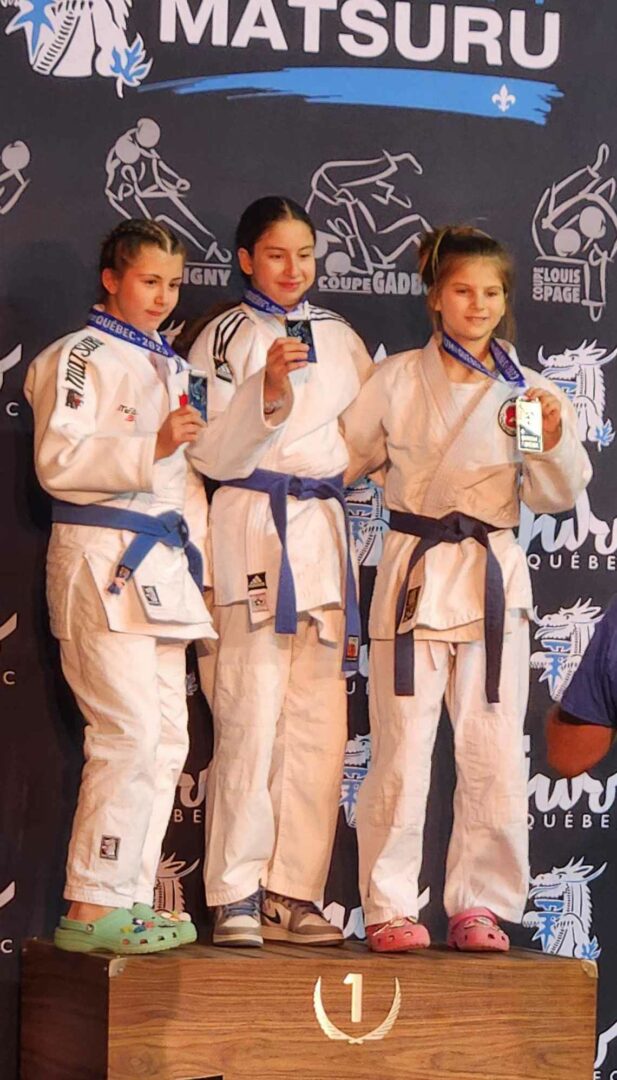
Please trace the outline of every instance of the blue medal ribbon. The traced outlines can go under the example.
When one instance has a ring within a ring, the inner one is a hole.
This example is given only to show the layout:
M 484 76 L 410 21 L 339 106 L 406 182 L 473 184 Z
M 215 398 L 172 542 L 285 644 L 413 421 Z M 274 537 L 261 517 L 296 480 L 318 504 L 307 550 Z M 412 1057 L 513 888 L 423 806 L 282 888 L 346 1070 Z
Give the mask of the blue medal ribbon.
M 496 372 L 490 371 L 466 349 L 459 343 L 450 337 L 447 333 L 442 332 L 442 346 L 447 353 L 470 369 L 477 371 L 494 380 L 501 378 L 506 382 L 517 386 L 524 390 L 527 385 L 523 373 L 507 352 L 495 338 L 491 339 L 489 349 L 495 364 Z
M 246 288 L 242 299 L 243 303 L 261 313 L 282 317 L 289 320 L 298 320 L 304 322 L 310 322 L 308 303 L 303 297 L 293 309 L 288 310 L 252 286 Z M 312 333 L 306 342 L 309 346 L 308 362 L 313 363 L 317 361 L 314 344 L 311 344 Z M 304 341 L 302 334 L 293 333 L 288 330 L 288 336 L 297 337 L 299 341 Z
M 177 358 L 175 352 L 164 338 L 158 341 L 126 322 L 103 311 L 93 307 L 88 314 L 87 325 L 103 331 L 109 335 L 149 351 L 166 357 Z
M 246 288 L 241 301 L 248 306 L 260 312 L 267 314 L 292 318 L 303 318 L 308 319 L 308 305 L 303 297 L 292 310 L 288 310 L 252 286 Z

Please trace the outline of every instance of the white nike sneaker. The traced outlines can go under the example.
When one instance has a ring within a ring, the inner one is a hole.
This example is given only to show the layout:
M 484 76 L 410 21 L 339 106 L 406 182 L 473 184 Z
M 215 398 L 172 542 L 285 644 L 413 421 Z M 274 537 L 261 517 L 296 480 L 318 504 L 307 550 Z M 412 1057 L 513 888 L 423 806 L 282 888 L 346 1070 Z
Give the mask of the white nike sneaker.
M 261 929 L 260 910 L 261 892 L 258 890 L 250 896 L 241 900 L 217 907 L 213 932 L 213 944 L 217 945 L 241 947 L 246 946 L 263 946 L 263 938 Z

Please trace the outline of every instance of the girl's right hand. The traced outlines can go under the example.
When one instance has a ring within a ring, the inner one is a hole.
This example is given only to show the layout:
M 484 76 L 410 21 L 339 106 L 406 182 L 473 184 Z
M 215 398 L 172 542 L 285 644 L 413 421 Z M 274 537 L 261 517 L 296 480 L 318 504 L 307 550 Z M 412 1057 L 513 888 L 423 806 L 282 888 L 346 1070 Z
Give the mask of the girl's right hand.
M 170 456 L 183 444 L 194 442 L 206 425 L 199 413 L 195 408 L 189 405 L 185 405 L 169 413 L 158 432 L 156 441 L 154 461 Z
M 309 347 L 298 339 L 291 337 L 279 337 L 270 347 L 267 353 L 264 386 L 264 401 L 268 403 L 285 397 L 289 391 L 289 381 L 288 377 L 290 372 L 306 366 Z

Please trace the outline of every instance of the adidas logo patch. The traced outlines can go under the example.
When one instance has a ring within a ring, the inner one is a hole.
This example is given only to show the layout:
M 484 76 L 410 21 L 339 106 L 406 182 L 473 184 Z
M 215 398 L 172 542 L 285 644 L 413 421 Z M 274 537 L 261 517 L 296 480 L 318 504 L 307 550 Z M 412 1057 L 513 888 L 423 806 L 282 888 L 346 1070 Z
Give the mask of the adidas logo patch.
M 263 590 L 267 588 L 266 579 L 266 572 L 251 574 L 247 575 L 248 591 Z
M 214 358 L 216 377 L 224 381 L 232 383 L 233 379 L 232 373 L 227 361 Z

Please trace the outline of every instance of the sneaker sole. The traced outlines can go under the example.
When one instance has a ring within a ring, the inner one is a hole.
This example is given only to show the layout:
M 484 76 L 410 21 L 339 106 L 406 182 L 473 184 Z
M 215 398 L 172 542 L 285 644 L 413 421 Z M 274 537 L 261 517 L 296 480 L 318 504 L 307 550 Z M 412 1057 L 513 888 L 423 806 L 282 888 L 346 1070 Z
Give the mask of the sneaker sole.
M 244 934 L 230 935 L 221 935 L 213 932 L 212 944 L 219 946 L 240 947 L 260 947 L 264 944 L 262 936 Z
M 263 924 L 262 929 L 263 940 L 272 941 L 287 942 L 300 945 L 309 946 L 338 946 L 344 943 L 344 937 L 333 937 L 332 935 L 322 934 L 309 935 L 296 933 L 280 926 L 270 926 Z

